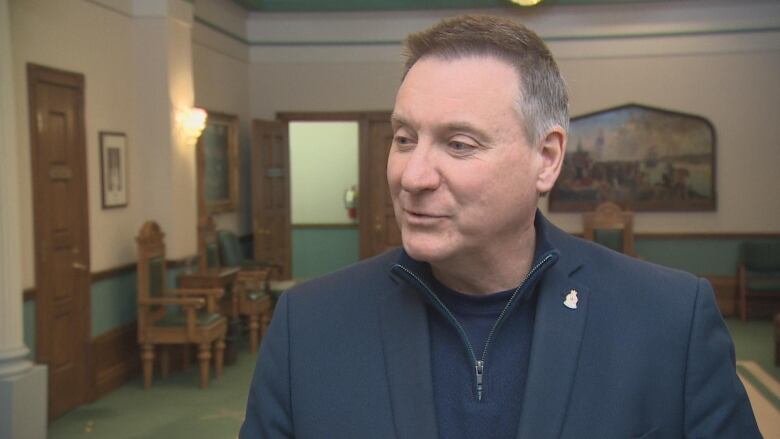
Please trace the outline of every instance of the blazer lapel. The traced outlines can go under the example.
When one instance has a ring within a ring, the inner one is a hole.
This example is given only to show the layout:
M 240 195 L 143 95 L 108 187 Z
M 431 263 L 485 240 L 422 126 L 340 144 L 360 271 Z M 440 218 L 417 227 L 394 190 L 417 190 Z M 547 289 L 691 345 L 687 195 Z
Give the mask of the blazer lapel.
M 429 331 L 425 305 L 419 294 L 410 288 L 401 286 L 397 290 L 390 292 L 380 304 L 380 326 L 391 402 L 397 437 L 402 438 L 438 438 L 431 373 Z
M 579 267 L 567 264 L 565 251 L 560 259 L 544 277 L 537 292 L 538 298 L 534 329 L 523 407 L 517 439 L 556 438 L 560 436 L 575 375 L 588 308 L 588 290 L 580 285 L 575 285 L 569 275 Z M 564 305 L 567 296 L 572 290 L 576 291 L 577 301 L 575 310 Z

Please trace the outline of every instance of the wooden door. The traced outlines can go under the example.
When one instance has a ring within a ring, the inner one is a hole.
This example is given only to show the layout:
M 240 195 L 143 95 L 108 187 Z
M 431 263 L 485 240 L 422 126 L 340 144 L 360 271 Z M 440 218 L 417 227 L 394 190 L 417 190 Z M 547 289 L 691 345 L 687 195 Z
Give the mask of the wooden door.
M 60 71 L 30 64 L 27 71 L 29 94 L 35 245 L 36 313 L 36 361 L 48 364 L 49 418 L 54 419 L 86 401 L 91 391 L 91 384 L 87 377 L 87 358 L 90 340 L 90 272 L 89 237 L 86 172 L 84 104 L 84 77 L 78 74 Z
M 389 113 L 384 115 L 379 114 L 373 115 L 365 121 L 361 135 L 365 140 L 361 142 L 361 162 L 360 185 L 361 195 L 360 218 L 361 258 L 365 258 L 379 254 L 391 248 L 402 245 L 400 230 L 395 220 L 392 202 L 388 187 L 386 175 L 387 160 L 392 142 L 393 135 Z
M 252 202 L 254 253 L 255 259 L 271 261 L 280 267 L 279 279 L 288 279 L 292 277 L 291 269 L 292 261 L 290 198 L 290 177 L 288 127 L 287 122 L 254 120 L 252 136 Z

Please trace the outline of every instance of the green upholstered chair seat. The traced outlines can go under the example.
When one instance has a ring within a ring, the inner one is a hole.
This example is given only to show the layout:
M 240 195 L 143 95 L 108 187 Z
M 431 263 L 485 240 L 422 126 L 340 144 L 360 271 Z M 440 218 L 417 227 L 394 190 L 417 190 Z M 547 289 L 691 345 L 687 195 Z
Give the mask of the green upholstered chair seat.
M 180 312 L 169 312 L 161 319 L 155 322 L 155 326 L 172 327 L 179 327 L 187 325 L 187 318 L 186 313 L 178 311 Z M 199 326 L 206 326 L 214 323 L 221 319 L 220 315 L 216 313 L 210 313 L 206 311 L 198 311 L 196 314 L 196 324 Z

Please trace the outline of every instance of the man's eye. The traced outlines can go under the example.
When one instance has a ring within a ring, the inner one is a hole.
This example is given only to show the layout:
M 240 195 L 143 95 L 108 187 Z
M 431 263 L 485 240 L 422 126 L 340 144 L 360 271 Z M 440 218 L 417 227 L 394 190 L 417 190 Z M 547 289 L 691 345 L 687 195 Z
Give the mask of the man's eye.
M 397 146 L 402 147 L 406 147 L 413 144 L 413 140 L 409 138 L 404 136 L 396 135 L 393 139 L 393 141 Z
M 451 141 L 448 146 L 454 151 L 458 153 L 466 153 L 476 149 L 474 146 L 468 143 L 456 141 Z

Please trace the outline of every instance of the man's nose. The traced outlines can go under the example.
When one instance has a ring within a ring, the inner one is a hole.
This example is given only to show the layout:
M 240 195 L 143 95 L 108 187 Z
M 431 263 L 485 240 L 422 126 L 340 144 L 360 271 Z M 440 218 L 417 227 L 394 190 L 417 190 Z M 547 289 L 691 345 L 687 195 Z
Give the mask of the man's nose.
M 419 143 L 411 153 L 404 168 L 401 180 L 402 189 L 408 192 L 413 193 L 429 190 L 434 190 L 439 186 L 441 179 L 436 158 L 436 152 L 433 146 L 423 143 Z

